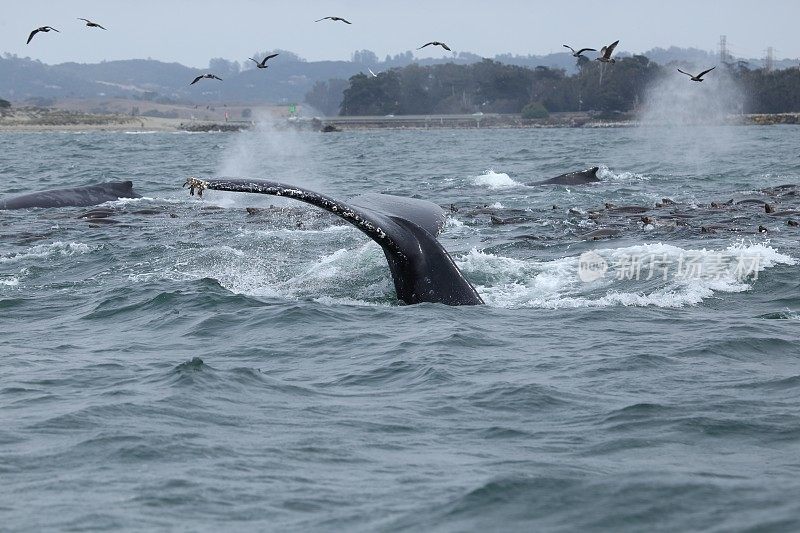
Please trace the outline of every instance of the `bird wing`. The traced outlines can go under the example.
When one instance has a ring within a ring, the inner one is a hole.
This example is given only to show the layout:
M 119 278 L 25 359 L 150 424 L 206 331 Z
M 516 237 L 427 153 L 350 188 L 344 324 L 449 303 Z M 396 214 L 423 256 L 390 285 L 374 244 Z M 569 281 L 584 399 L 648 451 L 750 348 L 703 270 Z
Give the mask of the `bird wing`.
M 565 44 L 562 46 L 565 47 L 572 51 L 573 53 L 573 54 L 577 52 L 572 48 L 572 47 Z
M 201 76 L 197 76 L 190 84 L 190 85 L 194 84 L 199 81 L 199 80 L 203 78 L 203 75 L 199 75 Z
M 434 44 L 436 43 L 432 42 L 429 42 L 418 48 L 418 50 Z
M 332 19 L 332 17 L 323 17 L 323 18 L 316 20 L 315 21 L 315 22 L 319 22 L 327 19 Z
M 687 72 L 680 70 L 682 69 L 678 69 L 677 68 L 678 72 L 682 73 L 691 77 L 695 77 L 693 75 Z
M 445 43 L 439 43 L 441 47 L 448 51 L 452 51 L 451 50 Z
M 40 31 L 38 29 L 34 29 L 30 34 L 27 40 L 26 44 L 29 44 L 34 36 Z
M 612 53 L 619 42 L 619 40 L 618 40 L 613 43 L 609 45 L 606 47 L 606 51 L 607 57 L 610 57 L 611 53 Z
M 92 22 L 88 19 L 78 17 L 77 19 L 80 20 L 84 21 L 88 23 L 88 22 Z
M 279 54 L 280 53 L 277 53 L 269 55 L 264 58 L 264 62 L 265 62 L 270 59 L 278 56 Z
M 697 77 L 700 78 L 709 72 L 715 69 L 717 67 L 715 66 L 711 68 L 700 73 Z
M 211 74 L 210 76 L 212 79 L 216 79 L 222 81 L 222 78 L 219 77 L 215 75 Z
M 97 24 L 95 22 L 96 27 L 100 28 L 104 30 L 105 30 L 107 29 L 102 26 L 103 25 Z
M 335 20 L 338 20 L 346 23 L 347 24 L 352 24 L 352 23 L 345 19 L 340 17 L 336 17 Z
M 597 51 L 596 49 L 586 48 L 581 48 L 577 53 L 578 56 L 584 52 L 589 51 Z
M 257 59 L 251 58 L 247 58 L 253 61 L 258 64 L 260 62 L 256 60 Z

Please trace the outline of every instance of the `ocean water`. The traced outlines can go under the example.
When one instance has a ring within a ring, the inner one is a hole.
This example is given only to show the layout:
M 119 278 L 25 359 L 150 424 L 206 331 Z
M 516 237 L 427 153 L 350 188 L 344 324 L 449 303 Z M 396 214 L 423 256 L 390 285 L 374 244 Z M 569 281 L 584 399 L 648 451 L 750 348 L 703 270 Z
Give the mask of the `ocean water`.
M 143 198 L 109 203 L 116 225 L 78 219 L 85 207 L 0 212 L 0 530 L 148 530 L 481 531 L 485 530 L 592 531 L 798 531 L 800 515 L 800 230 L 787 224 L 800 204 L 796 189 L 773 187 L 800 183 L 798 127 L 651 127 L 607 129 L 372 131 L 325 134 L 281 131 L 263 123 L 256 131 L 236 133 L 0 133 L 0 196 L 129 178 Z M 275 179 L 345 198 L 369 191 L 419 197 L 453 208 L 440 240 L 486 302 L 484 306 L 403 305 L 397 301 L 382 250 L 355 230 L 308 206 L 268 197 L 209 191 L 199 200 L 180 187 L 186 178 L 224 175 Z M 597 165 L 601 182 L 585 186 L 525 186 L 531 182 Z M 634 214 L 603 205 L 652 207 L 666 197 L 678 205 Z M 589 240 L 587 234 L 602 228 L 614 230 L 608 238 Z M 580 258 L 592 259 L 603 269 L 585 270 Z M 765 200 L 784 215 L 767 215 Z M 731 200 L 750 202 L 710 208 Z

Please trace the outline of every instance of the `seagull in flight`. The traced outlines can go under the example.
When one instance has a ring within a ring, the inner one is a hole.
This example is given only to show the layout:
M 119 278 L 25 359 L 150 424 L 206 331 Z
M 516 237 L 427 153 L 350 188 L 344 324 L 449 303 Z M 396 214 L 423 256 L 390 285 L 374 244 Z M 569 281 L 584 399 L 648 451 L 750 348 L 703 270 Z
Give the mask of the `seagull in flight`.
M 613 43 L 607 46 L 602 47 L 600 51 L 600 57 L 596 58 L 596 60 L 606 63 L 615 63 L 615 60 L 610 57 L 619 42 L 619 39 Z
M 266 63 L 269 59 L 273 58 L 279 55 L 279 53 L 273 53 L 275 54 L 268 55 L 260 62 L 253 58 L 248 58 L 251 60 L 255 62 L 256 63 L 256 67 L 260 69 L 268 68 L 268 65 Z
M 195 84 L 197 82 L 202 79 L 216 79 L 222 81 L 222 78 L 219 77 L 213 74 L 209 73 L 210 74 L 201 75 L 195 78 L 189 85 Z
M 702 72 L 695 76 L 687 72 L 682 71 L 681 69 L 676 69 L 681 73 L 690 76 L 691 81 L 700 82 L 704 81 L 702 78 L 704 75 L 713 70 L 717 67 L 715 66 Z
M 99 28 L 105 30 L 107 29 L 103 27 L 103 26 L 88 19 L 82 18 L 79 17 L 78 20 L 81 20 L 86 22 L 86 26 L 88 27 L 92 27 Z
M 50 26 L 44 26 L 36 29 L 31 32 L 27 40 L 26 44 L 29 44 L 35 35 L 39 32 L 48 32 L 52 30 L 53 31 L 60 32 L 60 31 Z
M 370 74 L 374 77 L 377 77 L 377 74 L 372 71 L 371 68 L 368 67 L 368 70 Z
M 418 50 L 426 47 L 431 45 L 436 46 L 440 46 L 444 49 L 448 51 L 452 51 L 451 50 L 445 43 L 437 41 L 433 41 L 425 44 L 417 49 Z
M 588 51 L 598 51 L 595 49 L 587 48 L 583 48 L 577 51 L 571 47 L 565 44 L 563 46 L 567 48 L 572 51 L 572 56 L 577 58 L 582 57 L 582 53 Z
M 345 19 L 340 17 L 334 16 L 327 16 L 329 17 L 324 17 L 321 19 L 316 20 L 315 22 L 319 22 L 325 20 L 337 21 L 341 21 L 347 24 L 352 24 L 352 23 Z

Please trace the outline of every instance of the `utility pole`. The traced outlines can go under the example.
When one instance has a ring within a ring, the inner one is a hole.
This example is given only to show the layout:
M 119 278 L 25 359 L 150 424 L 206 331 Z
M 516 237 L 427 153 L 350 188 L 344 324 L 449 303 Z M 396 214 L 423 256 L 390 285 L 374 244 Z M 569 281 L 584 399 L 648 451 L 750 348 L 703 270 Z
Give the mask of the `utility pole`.
M 721 63 L 727 63 L 729 60 L 729 55 L 727 47 L 727 36 L 721 34 L 719 44 L 719 57 Z

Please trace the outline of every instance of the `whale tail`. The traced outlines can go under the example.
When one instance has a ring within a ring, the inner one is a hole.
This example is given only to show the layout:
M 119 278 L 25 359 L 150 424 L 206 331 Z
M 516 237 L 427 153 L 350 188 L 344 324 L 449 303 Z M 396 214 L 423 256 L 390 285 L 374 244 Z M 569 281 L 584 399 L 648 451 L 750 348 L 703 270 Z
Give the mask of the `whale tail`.
M 381 246 L 387 259 L 398 299 L 408 304 L 427 302 L 455 305 L 474 305 L 483 303 L 476 290 L 463 275 L 447 252 L 436 238 L 443 228 L 445 220 L 444 210 L 434 203 L 418 199 L 371 193 L 360 195 L 346 202 L 303 188 L 266 180 L 229 179 L 199 180 L 191 177 L 184 185 L 190 187 L 190 195 L 197 191 L 199 196 L 206 189 L 236 192 L 245 192 L 287 197 L 319 207 L 349 222 Z

